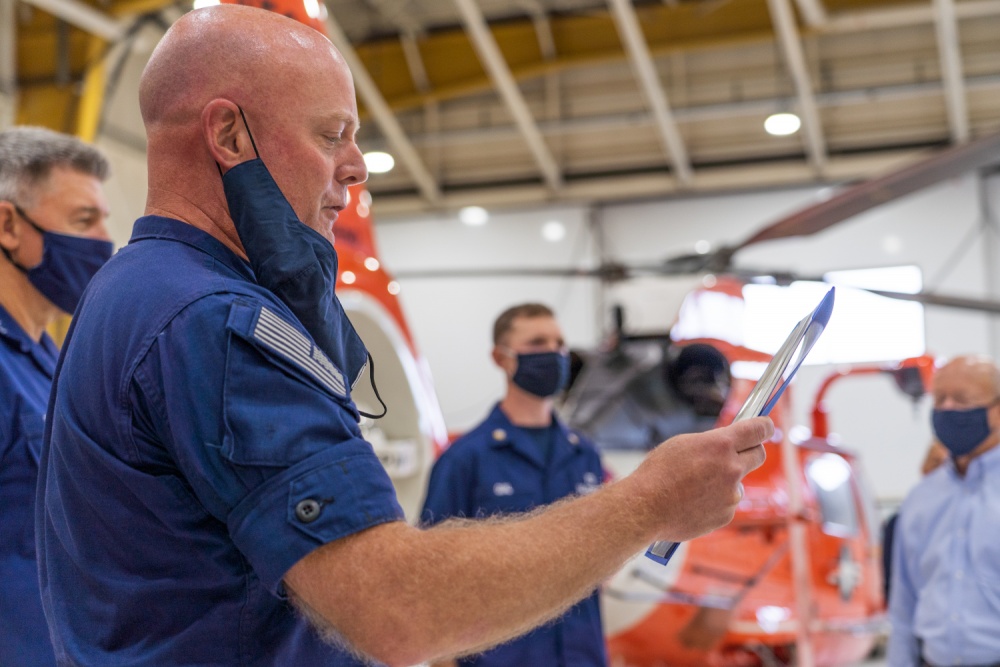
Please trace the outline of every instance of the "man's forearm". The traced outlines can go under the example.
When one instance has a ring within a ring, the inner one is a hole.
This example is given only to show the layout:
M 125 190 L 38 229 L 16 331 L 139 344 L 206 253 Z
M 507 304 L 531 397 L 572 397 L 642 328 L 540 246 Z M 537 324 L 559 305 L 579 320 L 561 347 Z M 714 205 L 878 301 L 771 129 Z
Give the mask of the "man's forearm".
M 379 526 L 320 548 L 295 565 L 284 579 L 291 589 L 361 651 L 391 665 L 405 665 L 486 648 L 559 615 L 654 539 L 687 539 L 729 521 L 738 501 L 735 486 L 744 473 L 762 461 L 762 452 L 751 453 L 750 464 L 732 450 L 737 444 L 766 439 L 771 433 L 761 425 L 745 426 L 728 433 L 743 433 L 742 438 L 685 436 L 669 448 L 653 452 L 637 473 L 585 497 L 564 501 L 521 518 L 489 521 L 454 521 L 423 531 L 398 523 Z

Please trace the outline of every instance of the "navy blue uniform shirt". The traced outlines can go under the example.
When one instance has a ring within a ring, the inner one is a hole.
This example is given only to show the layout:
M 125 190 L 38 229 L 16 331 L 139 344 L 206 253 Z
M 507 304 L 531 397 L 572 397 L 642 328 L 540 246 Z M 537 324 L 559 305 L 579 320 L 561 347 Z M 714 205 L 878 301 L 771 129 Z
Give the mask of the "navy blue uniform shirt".
M 483 518 L 491 515 L 523 512 L 552 503 L 566 496 L 590 493 L 602 483 L 603 473 L 599 455 L 591 443 L 578 434 L 570 431 L 553 415 L 554 435 L 548 455 L 540 449 L 532 429 L 522 429 L 512 424 L 497 404 L 485 421 L 453 443 L 436 462 L 431 475 L 422 515 L 424 523 L 434 524 L 450 517 Z M 574 606 L 562 617 L 506 644 L 476 656 L 459 660 L 461 666 L 490 667 L 538 666 L 551 667 L 605 667 L 607 660 L 597 592 Z
M 84 294 L 57 369 L 39 481 L 36 520 L 42 598 L 60 664 L 79 666 L 234 666 L 337 665 L 354 662 L 323 643 L 287 603 L 281 579 L 294 564 L 321 545 L 381 523 L 403 519 L 390 480 L 358 429 L 357 416 L 342 374 L 315 345 L 288 309 L 271 293 L 256 284 L 248 265 L 208 234 L 176 220 L 151 216 L 137 220 L 131 242 L 96 275 Z
M 0 305 L 0 665 L 43 667 L 55 664 L 39 593 L 35 552 L 34 521 L 35 492 L 44 426 L 44 418 L 58 353 L 57 349 L 46 333 L 37 344 Z

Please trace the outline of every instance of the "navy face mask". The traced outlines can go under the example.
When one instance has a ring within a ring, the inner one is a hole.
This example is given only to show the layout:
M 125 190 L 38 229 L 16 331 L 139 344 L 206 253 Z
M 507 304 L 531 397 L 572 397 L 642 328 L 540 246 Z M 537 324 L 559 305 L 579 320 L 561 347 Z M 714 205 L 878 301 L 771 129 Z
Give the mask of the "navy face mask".
M 368 363 L 373 390 L 384 411 L 379 415 L 361 414 L 370 418 L 381 418 L 388 411 L 374 384 L 374 362 L 346 314 L 334 291 L 338 269 L 337 252 L 329 241 L 300 221 L 261 159 L 247 125 L 256 157 L 233 167 L 221 177 L 230 213 L 258 283 L 272 292 L 285 303 L 335 365 L 344 372 L 354 386 Z
M 988 420 L 988 410 L 990 406 L 985 406 L 966 410 L 932 410 L 932 422 L 934 431 L 937 437 L 950 452 L 953 457 L 959 457 L 969 454 L 990 435 L 991 429 Z
M 47 231 L 30 219 L 20 207 L 15 205 L 15 212 L 43 236 L 43 257 L 41 263 L 32 268 L 26 268 L 15 261 L 5 248 L 3 253 L 12 264 L 25 274 L 31 284 L 44 296 L 61 310 L 69 314 L 74 312 L 87 285 L 96 272 L 109 260 L 113 253 L 112 242 Z
M 566 386 L 570 372 L 570 364 L 569 355 L 564 352 L 544 352 L 538 353 L 517 354 L 517 367 L 512 378 L 514 384 L 530 394 L 543 398 L 549 397 L 554 395 Z

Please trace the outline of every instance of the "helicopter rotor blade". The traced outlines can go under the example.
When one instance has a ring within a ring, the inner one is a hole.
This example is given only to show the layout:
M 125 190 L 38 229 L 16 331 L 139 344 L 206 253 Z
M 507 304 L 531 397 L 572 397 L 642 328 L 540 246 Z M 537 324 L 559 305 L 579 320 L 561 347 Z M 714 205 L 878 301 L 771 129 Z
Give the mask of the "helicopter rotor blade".
M 996 315 L 1000 315 L 1000 301 L 931 293 L 903 293 L 885 290 L 865 289 L 874 294 L 900 300 L 917 302 L 926 305 L 941 306 L 987 313 Z
M 901 170 L 845 188 L 827 200 L 798 211 L 760 230 L 739 244 L 727 250 L 730 257 L 737 250 L 764 241 L 812 235 L 868 210 L 947 179 L 1000 162 L 1000 134 L 994 134 L 940 152 L 927 159 L 915 163 Z

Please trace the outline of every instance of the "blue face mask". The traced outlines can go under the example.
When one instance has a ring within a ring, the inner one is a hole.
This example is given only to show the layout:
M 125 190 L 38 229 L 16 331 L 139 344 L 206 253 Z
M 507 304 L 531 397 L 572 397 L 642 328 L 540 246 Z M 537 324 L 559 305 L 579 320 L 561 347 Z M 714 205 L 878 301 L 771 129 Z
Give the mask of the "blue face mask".
M 15 261 L 5 248 L 3 253 L 11 263 L 25 274 L 31 284 L 44 296 L 61 310 L 69 314 L 74 312 L 88 283 L 113 254 L 113 246 L 111 242 L 46 231 L 27 216 L 21 208 L 15 205 L 15 212 L 43 237 L 43 260 L 34 268 L 26 268 Z
M 953 457 L 959 457 L 969 454 L 991 434 L 987 413 L 990 406 L 985 406 L 966 410 L 933 410 L 932 417 L 933 428 L 937 437 L 950 452 Z
M 549 397 L 554 395 L 565 387 L 569 379 L 570 367 L 569 355 L 564 352 L 544 352 L 540 353 L 517 354 L 517 367 L 512 379 L 514 384 L 530 394 L 543 398 Z
M 380 415 L 361 414 L 375 419 L 384 416 L 387 410 L 374 385 L 374 363 L 334 292 L 338 268 L 337 252 L 329 241 L 300 221 L 261 159 L 250 134 L 256 158 L 236 165 L 221 177 L 230 213 L 258 283 L 272 292 L 285 303 L 335 365 L 355 384 L 369 361 L 373 389 L 384 410 Z

